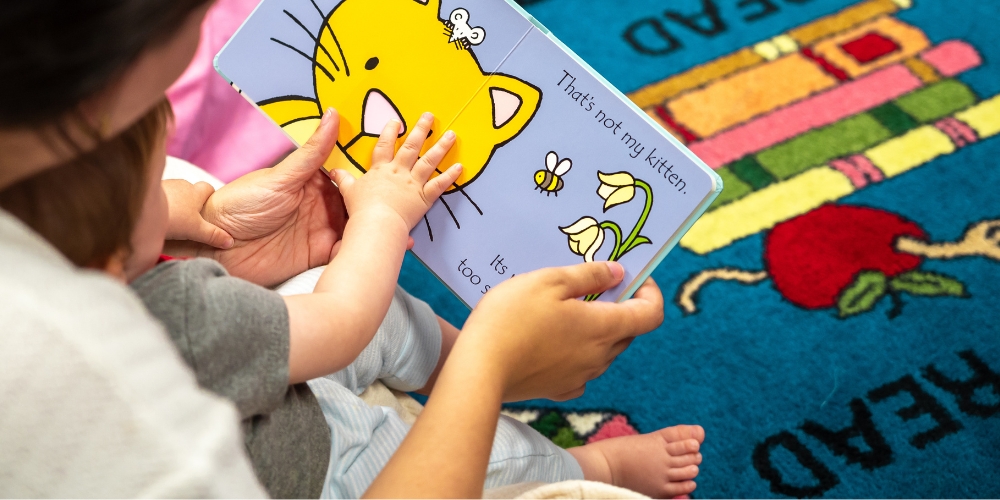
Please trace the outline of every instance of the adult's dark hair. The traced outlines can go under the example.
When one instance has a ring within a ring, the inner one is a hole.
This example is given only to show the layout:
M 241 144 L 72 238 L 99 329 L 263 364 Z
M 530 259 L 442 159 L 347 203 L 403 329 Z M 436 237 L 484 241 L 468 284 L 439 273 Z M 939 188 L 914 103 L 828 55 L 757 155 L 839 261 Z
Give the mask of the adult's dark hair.
M 0 128 L 39 127 L 52 123 L 74 112 L 80 103 L 100 92 L 128 67 L 144 49 L 166 40 L 179 28 L 192 12 L 210 0 L 13 0 L 4 2 L 0 14 Z

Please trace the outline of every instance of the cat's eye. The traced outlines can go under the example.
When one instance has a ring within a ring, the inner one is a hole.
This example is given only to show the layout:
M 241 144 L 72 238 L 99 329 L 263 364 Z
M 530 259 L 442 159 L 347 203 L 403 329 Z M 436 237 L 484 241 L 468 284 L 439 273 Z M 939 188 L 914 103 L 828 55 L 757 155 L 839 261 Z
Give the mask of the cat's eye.
M 373 70 L 379 63 L 379 59 L 376 57 L 372 57 L 367 61 L 365 65 L 365 69 L 369 70 Z

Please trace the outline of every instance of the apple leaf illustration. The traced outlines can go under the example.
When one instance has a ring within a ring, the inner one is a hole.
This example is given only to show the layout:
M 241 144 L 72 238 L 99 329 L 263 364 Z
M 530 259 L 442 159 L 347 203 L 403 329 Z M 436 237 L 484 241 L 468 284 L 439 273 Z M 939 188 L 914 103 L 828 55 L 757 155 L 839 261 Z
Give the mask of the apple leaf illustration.
M 951 296 L 962 297 L 966 295 L 965 285 L 954 278 L 939 274 L 915 270 L 901 274 L 890 281 L 889 285 L 892 290 L 904 292 L 920 296 Z
M 886 294 L 888 286 L 886 276 L 880 271 L 865 271 L 858 274 L 854 282 L 842 291 L 837 304 L 840 318 L 845 318 L 872 310 L 880 299 Z

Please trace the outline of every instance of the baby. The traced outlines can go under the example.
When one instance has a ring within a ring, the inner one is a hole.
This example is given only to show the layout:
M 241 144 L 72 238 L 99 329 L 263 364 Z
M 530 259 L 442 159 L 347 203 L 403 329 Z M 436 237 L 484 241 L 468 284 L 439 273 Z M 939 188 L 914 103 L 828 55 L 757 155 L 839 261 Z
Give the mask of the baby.
M 161 180 L 165 163 L 164 143 L 171 110 L 165 101 L 127 131 L 68 164 L 47 171 L 0 192 L 0 206 L 24 221 L 77 265 L 98 269 L 129 283 L 161 322 L 202 386 L 234 402 L 242 415 L 248 452 L 261 481 L 274 497 L 361 497 L 403 439 L 409 427 L 392 409 L 368 406 L 357 397 L 376 379 L 399 391 L 429 390 L 459 331 L 437 318 L 427 305 L 397 288 L 396 283 L 411 231 L 435 201 L 461 174 L 459 164 L 432 176 L 456 139 L 451 132 L 423 151 L 434 117 L 426 113 L 414 126 L 397 153 L 395 145 L 402 126 L 397 120 L 387 123 L 372 154 L 372 168 L 358 180 L 343 171 L 334 172 L 349 215 L 337 255 L 323 271 L 312 293 L 285 297 L 229 275 L 217 262 L 205 259 L 159 261 L 166 236 L 194 232 L 177 224 L 204 224 L 199 214 L 168 218 L 167 200 Z M 521 422 L 503 416 L 497 429 L 486 481 L 486 488 L 523 482 L 586 479 L 603 481 L 662 498 L 683 495 L 694 490 L 704 432 L 699 426 L 676 426 L 644 435 L 615 438 L 564 451 Z M 337 137 L 338 116 L 328 109 L 314 138 Z M 195 203 L 181 203 L 169 208 L 204 205 L 204 198 Z

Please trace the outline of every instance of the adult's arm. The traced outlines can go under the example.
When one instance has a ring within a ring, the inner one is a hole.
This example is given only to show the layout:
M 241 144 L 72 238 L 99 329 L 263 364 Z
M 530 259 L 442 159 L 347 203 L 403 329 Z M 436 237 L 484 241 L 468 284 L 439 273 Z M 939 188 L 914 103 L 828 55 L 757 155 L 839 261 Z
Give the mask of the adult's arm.
M 581 301 L 576 298 L 605 290 L 620 282 L 623 271 L 619 265 L 598 262 L 519 275 L 490 291 L 473 312 L 440 374 L 425 408 L 398 450 L 368 490 L 365 497 L 453 497 L 476 498 L 481 496 L 501 402 L 535 398 L 568 399 L 582 395 L 587 382 L 603 373 L 618 354 L 624 350 L 635 336 L 652 330 L 663 321 L 662 294 L 651 280 L 641 287 L 634 298 L 620 304 Z

